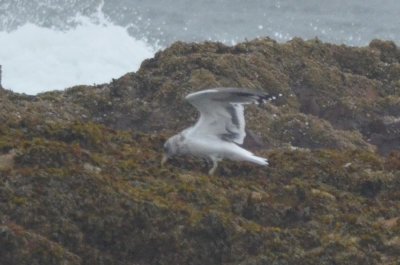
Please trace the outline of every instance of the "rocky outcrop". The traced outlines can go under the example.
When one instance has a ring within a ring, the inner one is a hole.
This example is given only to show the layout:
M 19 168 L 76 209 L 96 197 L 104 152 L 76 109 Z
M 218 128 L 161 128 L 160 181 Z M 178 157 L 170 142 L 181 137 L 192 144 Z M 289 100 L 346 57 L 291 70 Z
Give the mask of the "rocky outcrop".
M 367 47 L 348 47 L 298 39 L 282 44 L 266 38 L 238 44 L 232 47 L 217 43 L 190 44 L 178 42 L 143 63 L 138 72 L 127 74 L 107 84 L 95 86 L 80 86 L 33 96 L 27 96 L 0 89 L 0 264 L 397 264 L 400 260 L 399 222 L 400 152 L 400 52 L 394 43 L 375 40 Z M 159 168 L 161 146 L 167 137 L 195 122 L 197 113 L 183 98 L 187 93 L 215 86 L 230 86 L 256 88 L 278 96 L 276 100 L 263 106 L 249 106 L 246 113 L 250 138 L 245 141 L 251 149 L 270 160 L 268 168 L 241 163 L 223 162 L 216 176 L 208 177 L 201 161 L 191 158 L 178 158 L 165 168 Z

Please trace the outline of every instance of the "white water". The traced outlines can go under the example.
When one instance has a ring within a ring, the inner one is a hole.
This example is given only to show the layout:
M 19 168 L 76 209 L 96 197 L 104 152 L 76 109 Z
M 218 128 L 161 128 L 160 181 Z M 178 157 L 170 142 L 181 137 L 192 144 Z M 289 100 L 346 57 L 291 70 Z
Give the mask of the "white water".
M 113 78 L 117 78 L 126 73 L 136 71 L 143 60 L 153 56 L 155 49 L 149 46 L 145 41 L 132 38 L 123 27 L 117 26 L 109 22 L 95 22 L 91 19 L 81 17 L 77 27 L 64 31 L 40 27 L 30 23 L 26 24 L 11 32 L 0 32 L 0 65 L 2 65 L 2 86 L 13 91 L 31 95 L 50 90 L 61 90 L 71 86 L 86 84 L 90 85 L 108 82 Z

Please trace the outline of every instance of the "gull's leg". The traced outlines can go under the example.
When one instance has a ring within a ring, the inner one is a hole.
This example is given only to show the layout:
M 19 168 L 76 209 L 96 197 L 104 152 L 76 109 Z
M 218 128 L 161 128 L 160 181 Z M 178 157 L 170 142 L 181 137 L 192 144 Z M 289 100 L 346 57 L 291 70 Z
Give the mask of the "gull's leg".
M 208 173 L 210 176 L 214 174 L 216 169 L 217 169 L 218 163 L 219 161 L 220 160 L 215 157 L 210 157 L 211 160 L 213 164 L 212 168 L 210 169 Z
M 165 154 L 164 153 L 161 161 L 161 167 L 165 166 L 164 165 L 168 160 L 168 156 Z

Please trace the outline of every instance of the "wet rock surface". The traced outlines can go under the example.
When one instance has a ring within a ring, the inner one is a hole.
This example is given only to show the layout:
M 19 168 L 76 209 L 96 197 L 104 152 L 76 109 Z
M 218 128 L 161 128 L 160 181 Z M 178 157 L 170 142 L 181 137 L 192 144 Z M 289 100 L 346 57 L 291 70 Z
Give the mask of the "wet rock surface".
M 139 71 L 98 86 L 79 86 L 35 96 L 27 96 L 0 89 L 0 264 L 398 264 L 400 260 L 400 161 L 400 51 L 393 42 L 373 40 L 368 47 L 352 47 L 332 45 L 315 40 L 305 41 L 298 38 L 281 45 L 270 39 L 259 39 L 230 47 L 217 43 L 190 44 L 177 42 L 151 59 L 144 61 Z M 261 106 L 249 106 L 246 113 L 249 137 L 244 144 L 256 153 L 269 158 L 270 166 L 265 168 L 249 164 L 224 161 L 214 177 L 206 176 L 207 170 L 201 161 L 193 158 L 177 158 L 164 168 L 159 167 L 163 142 L 171 135 L 195 122 L 198 113 L 183 99 L 187 93 L 216 86 L 246 87 L 265 91 L 278 96 L 276 100 Z

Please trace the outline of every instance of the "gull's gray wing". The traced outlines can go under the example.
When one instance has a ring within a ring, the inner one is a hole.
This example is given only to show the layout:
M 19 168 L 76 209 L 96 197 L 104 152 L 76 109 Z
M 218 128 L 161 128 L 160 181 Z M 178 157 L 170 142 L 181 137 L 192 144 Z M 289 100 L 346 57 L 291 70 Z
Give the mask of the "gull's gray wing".
M 244 108 L 242 104 L 259 103 L 270 99 L 267 93 L 237 88 L 215 88 L 192 93 L 186 96 L 186 98 L 191 104 L 197 108 L 201 115 L 198 121 L 191 129 L 191 134 L 198 135 L 214 135 L 223 140 L 242 144 L 246 135 L 245 130 Z

